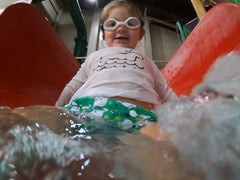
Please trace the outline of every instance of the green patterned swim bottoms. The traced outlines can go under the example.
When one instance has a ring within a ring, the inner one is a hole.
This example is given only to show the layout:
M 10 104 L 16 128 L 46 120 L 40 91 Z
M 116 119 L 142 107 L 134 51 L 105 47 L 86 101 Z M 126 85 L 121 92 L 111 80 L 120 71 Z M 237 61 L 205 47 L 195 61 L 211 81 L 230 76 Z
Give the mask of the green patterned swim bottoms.
M 150 121 L 151 122 L 156 122 L 157 120 L 156 116 L 153 112 L 137 106 L 132 104 L 119 101 L 102 97 L 81 97 L 83 98 L 78 98 L 73 100 L 70 104 L 63 108 L 69 111 L 76 116 L 79 116 L 79 114 L 83 114 L 87 116 L 99 118 L 109 121 L 124 129 L 134 128 L 135 129 L 139 129 L 143 126 Z

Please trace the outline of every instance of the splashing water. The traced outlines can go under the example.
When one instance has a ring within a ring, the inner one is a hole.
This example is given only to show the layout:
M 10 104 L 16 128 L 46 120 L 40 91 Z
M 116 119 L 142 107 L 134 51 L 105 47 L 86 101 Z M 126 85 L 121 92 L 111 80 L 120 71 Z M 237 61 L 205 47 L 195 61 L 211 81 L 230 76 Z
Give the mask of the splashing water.
M 0 107 L 0 179 L 125 179 L 142 180 L 149 179 L 238 179 L 240 151 L 240 107 L 239 94 L 240 84 L 238 80 L 239 75 L 240 59 L 238 55 L 231 54 L 218 60 L 216 64 L 206 77 L 203 83 L 196 88 L 190 97 L 183 97 L 178 100 L 163 104 L 157 111 L 158 119 L 158 129 L 160 133 L 167 133 L 172 141 L 159 141 L 146 136 L 135 130 L 123 130 L 100 119 L 96 119 L 82 115 L 76 117 L 64 110 L 49 106 L 36 106 L 14 109 Z
M 35 106 L 25 108 L 1 111 L 0 116 L 0 179 L 80 179 L 156 179 L 163 177 L 176 177 L 177 172 L 181 172 L 177 160 L 177 153 L 173 147 L 165 142 L 160 142 L 152 139 L 136 131 L 130 130 L 123 130 L 109 124 L 104 123 L 100 120 L 92 119 L 82 116 L 76 118 L 66 111 L 47 106 Z M 169 173 L 173 169 L 175 174 Z M 37 118 L 32 115 L 38 114 Z M 161 166 L 158 165 L 161 161 Z
M 205 173 L 206 179 L 239 179 L 240 163 L 239 164 L 240 156 L 240 103 L 239 99 L 240 81 L 240 74 L 239 70 L 240 66 L 240 57 L 235 54 L 230 54 L 225 57 L 220 58 L 214 65 L 206 76 L 203 84 L 200 85 L 194 90 L 191 98 L 186 97 L 181 98 L 175 102 L 166 103 L 159 109 L 158 128 L 160 132 L 169 133 L 173 142 L 177 148 L 181 158 L 191 163 L 193 168 Z

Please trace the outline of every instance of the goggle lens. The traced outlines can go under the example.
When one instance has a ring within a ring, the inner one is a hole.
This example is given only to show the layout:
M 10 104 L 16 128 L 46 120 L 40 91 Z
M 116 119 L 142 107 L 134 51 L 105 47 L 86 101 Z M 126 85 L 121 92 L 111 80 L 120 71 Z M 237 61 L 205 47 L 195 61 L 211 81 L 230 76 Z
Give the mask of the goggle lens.
M 132 29 L 136 29 L 140 27 L 141 25 L 141 23 L 139 19 L 135 17 L 131 17 L 127 18 L 124 22 L 120 22 L 113 18 L 109 19 L 104 22 L 103 27 L 106 30 L 115 30 L 122 24 L 124 24 L 127 28 Z

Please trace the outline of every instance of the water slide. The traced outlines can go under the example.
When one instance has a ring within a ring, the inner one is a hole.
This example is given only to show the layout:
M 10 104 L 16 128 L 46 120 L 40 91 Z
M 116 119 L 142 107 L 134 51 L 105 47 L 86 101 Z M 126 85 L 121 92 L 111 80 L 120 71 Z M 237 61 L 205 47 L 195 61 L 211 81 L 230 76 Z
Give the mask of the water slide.
M 217 58 L 222 56 L 234 50 L 240 53 L 240 7 L 232 3 L 222 3 L 218 4 L 212 8 L 205 14 L 191 33 L 165 67 L 162 72 L 170 87 L 179 95 L 189 95 L 194 87 L 198 84 L 202 82 L 204 74 L 206 73 Z
M 7 7 L 0 17 L 0 46 L 1 62 L 0 69 L 0 106 L 8 106 L 12 108 L 42 104 L 47 105 L 53 105 L 57 99 L 65 85 L 77 71 L 80 66 L 71 53 L 41 13 L 32 5 L 21 3 Z M 220 56 L 235 50 L 240 51 L 240 38 L 239 34 L 240 24 L 240 7 L 230 3 L 223 3 L 216 6 L 207 12 L 164 69 L 163 74 L 171 87 L 179 95 L 189 95 L 193 87 L 202 81 L 203 76 L 215 60 Z

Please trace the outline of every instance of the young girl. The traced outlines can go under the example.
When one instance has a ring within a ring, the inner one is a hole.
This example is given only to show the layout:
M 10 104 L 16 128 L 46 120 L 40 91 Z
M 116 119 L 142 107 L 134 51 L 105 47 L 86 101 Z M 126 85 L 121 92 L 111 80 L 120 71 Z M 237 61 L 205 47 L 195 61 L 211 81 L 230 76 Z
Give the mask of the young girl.
M 166 101 L 174 99 L 177 97 L 167 84 L 154 62 L 150 59 L 134 49 L 145 33 L 141 13 L 137 7 L 131 3 L 124 0 L 114 0 L 107 5 L 103 10 L 101 18 L 101 28 L 103 32 L 103 38 L 109 47 L 95 52 L 88 56 L 78 72 L 66 86 L 60 96 L 56 104 L 57 107 L 65 106 L 65 109 L 69 110 L 76 115 L 83 112 L 89 115 L 99 117 L 111 121 L 124 128 L 134 127 L 138 128 L 145 125 L 146 121 L 156 121 L 156 117 L 152 111 L 155 107 Z

